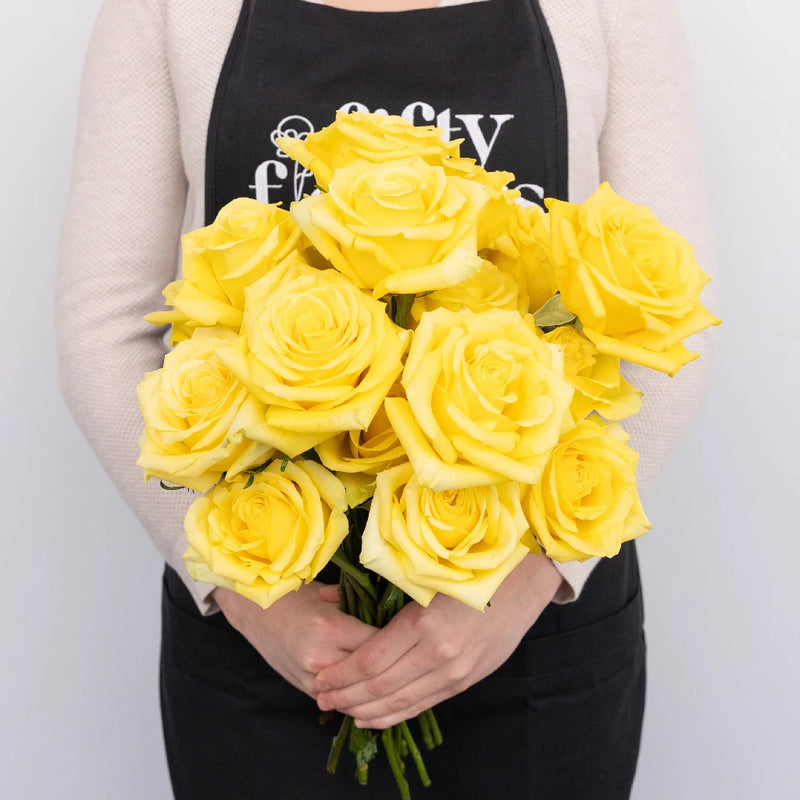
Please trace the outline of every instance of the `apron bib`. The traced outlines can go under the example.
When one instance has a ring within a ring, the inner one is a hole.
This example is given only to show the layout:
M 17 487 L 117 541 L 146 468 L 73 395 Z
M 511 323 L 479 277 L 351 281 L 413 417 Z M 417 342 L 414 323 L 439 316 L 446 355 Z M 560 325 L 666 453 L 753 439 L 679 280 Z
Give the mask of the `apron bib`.
M 567 144 L 566 97 L 553 41 L 536 0 L 501 0 L 403 12 L 355 12 L 294 0 L 245 0 L 221 74 L 209 124 L 206 171 L 206 222 L 211 223 L 221 207 L 236 197 L 248 195 L 264 202 L 282 202 L 284 207 L 314 190 L 313 176 L 278 150 L 274 138 L 285 135 L 302 137 L 332 122 L 338 109 L 399 114 L 415 124 L 434 124 L 443 129 L 447 139 L 464 138 L 461 151 L 489 170 L 510 169 L 525 201 L 540 203 L 545 196 L 567 199 Z

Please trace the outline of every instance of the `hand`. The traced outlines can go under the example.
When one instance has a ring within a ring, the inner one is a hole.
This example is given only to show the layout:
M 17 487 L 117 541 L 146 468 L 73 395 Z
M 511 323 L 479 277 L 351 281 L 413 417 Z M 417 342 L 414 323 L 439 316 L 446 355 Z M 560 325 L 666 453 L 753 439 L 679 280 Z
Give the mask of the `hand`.
M 243 635 L 268 663 L 290 683 L 313 698 L 317 696 L 315 677 L 318 671 L 337 662 L 365 643 L 378 630 L 340 611 L 338 607 L 338 594 L 336 586 L 313 582 L 284 596 L 264 610 L 251 601 L 230 590 L 217 588 L 213 596 L 230 624 Z
M 530 554 L 518 565 L 496 591 L 490 606 L 482 613 L 448 596 L 437 594 L 426 609 L 414 602 L 408 604 L 383 628 L 342 661 L 321 670 L 317 676 L 318 704 L 322 710 L 336 709 L 353 716 L 358 727 L 385 728 L 414 716 L 437 703 L 463 691 L 498 668 L 516 648 L 524 634 L 552 599 L 561 584 L 561 577 L 547 557 Z

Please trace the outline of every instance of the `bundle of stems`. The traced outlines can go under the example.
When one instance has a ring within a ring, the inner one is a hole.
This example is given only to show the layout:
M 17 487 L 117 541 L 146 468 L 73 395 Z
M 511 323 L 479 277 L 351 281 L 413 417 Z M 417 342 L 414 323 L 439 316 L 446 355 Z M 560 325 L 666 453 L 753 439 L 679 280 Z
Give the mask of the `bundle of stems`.
M 340 568 L 339 592 L 341 610 L 379 628 L 385 626 L 404 605 L 406 597 L 402 590 L 382 577 L 358 566 L 358 555 L 361 549 L 361 537 L 369 510 L 363 506 L 349 510 L 350 532 L 332 561 Z M 420 750 L 406 721 L 380 731 L 380 738 L 402 800 L 410 800 L 410 787 L 405 775 L 405 759 L 412 759 L 423 786 L 430 786 L 431 782 Z M 327 766 L 329 773 L 335 773 L 345 743 L 356 758 L 356 779 L 360 785 L 367 785 L 369 764 L 378 752 L 378 733 L 372 730 L 357 728 L 349 715 L 345 715 L 340 728 L 332 743 Z M 432 708 L 418 714 L 417 719 L 424 745 L 429 750 L 442 743 L 442 736 Z

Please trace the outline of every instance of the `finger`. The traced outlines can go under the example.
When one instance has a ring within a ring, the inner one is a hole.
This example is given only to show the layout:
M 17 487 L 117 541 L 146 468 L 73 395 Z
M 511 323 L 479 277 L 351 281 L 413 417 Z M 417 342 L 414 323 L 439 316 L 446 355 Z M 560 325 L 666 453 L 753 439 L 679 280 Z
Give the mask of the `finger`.
M 319 597 L 326 602 L 335 603 L 339 603 L 339 595 L 338 586 L 335 584 L 321 584 L 319 588 Z
M 340 662 L 320 672 L 317 676 L 316 689 L 321 692 L 336 690 L 359 683 L 382 673 L 416 645 L 417 636 L 409 625 L 404 625 L 398 617 L 386 627 L 380 630 L 351 653 L 351 655 Z
M 365 643 L 372 633 L 368 626 L 361 628 L 352 626 L 348 623 L 345 627 L 340 628 L 326 640 L 318 642 L 315 646 L 302 652 L 298 659 L 298 667 L 302 670 L 304 686 L 304 690 L 311 694 L 316 699 L 319 693 L 316 683 L 317 674 L 349 657 L 353 650 Z
M 442 668 L 442 662 L 437 658 L 435 648 L 422 646 L 418 643 L 415 647 L 405 653 L 387 669 L 381 673 L 345 687 L 320 692 L 320 709 L 325 710 L 335 709 L 349 714 L 351 708 L 360 708 L 391 696 L 407 687 L 429 673 Z
M 442 683 L 441 676 L 434 674 L 424 676 L 414 684 L 410 685 L 392 697 L 382 699 L 360 709 L 353 709 L 351 714 L 357 727 L 366 728 L 382 729 L 406 720 L 412 719 L 425 710 L 429 709 L 468 688 L 466 683 L 451 683 L 447 681 Z
M 336 649 L 341 652 L 342 658 L 336 658 L 337 665 L 342 663 L 343 658 L 350 658 L 379 633 L 379 629 L 365 623 L 350 615 L 336 611 L 336 622 L 335 629 L 331 632 L 332 642 Z M 333 664 L 323 669 L 333 668 Z
M 454 653 L 441 658 L 437 647 L 420 647 L 414 649 L 383 674 L 354 686 L 321 695 L 319 699 L 323 705 L 332 703 L 337 710 L 359 719 L 371 719 L 399 712 L 412 707 L 423 708 L 427 698 L 445 692 L 449 697 L 461 691 L 480 677 L 465 658 L 456 658 Z
M 404 721 L 411 720 L 424 711 L 430 709 L 458 693 L 450 690 L 443 690 L 426 697 L 415 703 L 400 710 L 383 715 L 360 717 L 354 718 L 354 725 L 359 728 L 369 728 L 379 730 L 387 728 Z

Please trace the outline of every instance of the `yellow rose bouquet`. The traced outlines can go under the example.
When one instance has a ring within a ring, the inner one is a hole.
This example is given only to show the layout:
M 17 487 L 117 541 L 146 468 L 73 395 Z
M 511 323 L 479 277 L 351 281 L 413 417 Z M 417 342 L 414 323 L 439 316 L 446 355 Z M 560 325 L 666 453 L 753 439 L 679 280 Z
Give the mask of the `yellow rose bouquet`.
M 195 579 L 232 589 L 264 607 L 317 576 L 329 562 L 339 566 L 341 608 L 371 625 L 384 626 L 407 601 L 426 605 L 441 592 L 483 611 L 501 582 L 532 551 L 562 562 L 617 555 L 622 544 L 650 529 L 636 490 L 636 454 L 619 422 L 641 409 L 641 394 L 620 375 L 620 358 L 673 374 L 692 358 L 681 339 L 717 322 L 698 301 L 706 279 L 684 239 L 604 185 L 582 205 L 548 199 L 546 210 L 517 204 L 509 172 L 488 172 L 459 155 L 459 142 L 443 142 L 440 131 L 385 115 L 340 113 L 332 125 L 303 139 L 279 139 L 280 148 L 314 174 L 320 190 L 285 209 L 241 197 L 224 207 L 213 224 L 183 236 L 183 277 L 164 288 L 167 309 L 147 316 L 155 324 L 172 324 L 172 350 L 138 388 L 144 421 L 139 463 L 147 477 L 200 493 L 186 515 L 187 565 Z M 328 769 L 334 771 L 345 744 L 355 754 L 357 779 L 364 784 L 380 739 L 403 799 L 411 796 L 402 761 L 410 756 L 424 785 L 431 781 L 407 722 L 378 733 L 358 729 L 345 717 L 332 745 Z M 442 739 L 431 710 L 418 716 L 423 743 L 432 748 Z

